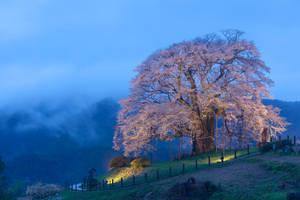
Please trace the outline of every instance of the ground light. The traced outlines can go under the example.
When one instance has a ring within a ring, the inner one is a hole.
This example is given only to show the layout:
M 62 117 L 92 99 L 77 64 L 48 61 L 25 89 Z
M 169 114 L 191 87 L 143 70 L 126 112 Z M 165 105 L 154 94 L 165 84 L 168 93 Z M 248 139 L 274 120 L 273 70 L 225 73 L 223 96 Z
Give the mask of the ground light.
M 135 169 L 131 167 L 121 168 L 112 169 L 111 173 L 105 177 L 105 180 L 107 180 L 107 184 L 112 184 L 113 179 L 113 183 L 117 183 L 121 181 L 121 177 L 124 181 L 131 179 L 133 175 L 137 177 L 145 173 L 149 173 L 149 174 L 157 169 L 166 171 L 168 170 L 170 166 L 175 169 L 176 168 L 180 168 L 183 164 L 190 169 L 194 167 L 195 165 L 195 160 L 197 159 L 199 165 L 203 165 L 208 164 L 208 157 L 209 153 L 199 157 L 197 155 L 194 159 L 192 158 L 185 159 L 178 161 L 174 161 L 170 163 L 168 162 L 163 162 L 163 164 L 159 163 L 154 163 L 151 165 L 145 168 L 139 169 Z M 211 164 L 221 163 L 221 158 L 220 154 L 213 154 L 211 155 L 210 156 L 210 160 Z M 233 151 L 229 151 L 231 152 L 225 152 L 224 162 L 226 161 L 233 160 L 235 156 Z M 238 152 L 239 156 L 243 155 L 248 153 L 244 150 Z

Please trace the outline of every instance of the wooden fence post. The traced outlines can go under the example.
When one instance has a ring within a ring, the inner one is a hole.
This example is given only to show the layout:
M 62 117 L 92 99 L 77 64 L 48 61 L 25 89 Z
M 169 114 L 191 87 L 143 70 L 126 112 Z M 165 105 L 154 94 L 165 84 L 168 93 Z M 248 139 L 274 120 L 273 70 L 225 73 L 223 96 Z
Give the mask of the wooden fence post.
M 224 157 L 222 155 L 221 159 L 222 167 L 224 162 Z
M 114 179 L 112 179 L 112 183 L 111 181 L 112 189 L 114 186 Z
M 133 174 L 132 178 L 132 182 L 134 186 L 135 184 L 135 176 Z
M 85 180 L 84 180 L 81 186 L 82 187 L 81 191 L 84 192 L 85 184 Z
M 195 162 L 195 166 L 197 170 L 198 168 L 198 160 L 196 158 Z
M 149 174 L 145 173 L 145 182 L 148 182 L 148 175 Z
M 121 176 L 121 187 L 125 186 L 123 184 L 123 178 Z
M 83 187 L 86 188 L 87 186 L 87 177 L 84 177 L 83 183 Z
M 208 164 L 210 167 L 211 164 L 211 160 L 209 155 L 208 157 Z
M 247 152 L 248 156 L 250 153 L 249 148 L 249 144 L 247 144 Z
M 287 141 L 289 144 L 290 140 L 289 135 L 287 135 Z
M 223 167 L 224 157 L 224 152 L 222 152 L 221 155 L 221 163 Z
M 234 155 L 234 159 L 238 158 L 237 157 L 237 150 L 235 148 Z

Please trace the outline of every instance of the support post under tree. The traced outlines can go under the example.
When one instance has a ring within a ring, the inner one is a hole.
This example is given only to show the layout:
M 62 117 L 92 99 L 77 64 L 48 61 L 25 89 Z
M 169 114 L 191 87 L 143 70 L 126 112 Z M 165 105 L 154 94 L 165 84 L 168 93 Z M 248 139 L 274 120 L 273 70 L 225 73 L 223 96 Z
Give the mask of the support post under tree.
M 144 174 L 145 180 L 146 184 L 148 181 L 148 174 L 146 173 Z
M 250 154 L 249 145 L 248 143 L 247 145 L 247 154 L 249 155 Z
M 222 168 L 223 166 L 224 160 L 224 156 L 223 155 L 225 154 L 222 154 L 221 160 Z
M 237 157 L 237 150 L 235 148 L 234 153 L 234 159 L 238 158 Z
M 132 184 L 135 185 L 135 176 L 133 174 L 132 179 Z

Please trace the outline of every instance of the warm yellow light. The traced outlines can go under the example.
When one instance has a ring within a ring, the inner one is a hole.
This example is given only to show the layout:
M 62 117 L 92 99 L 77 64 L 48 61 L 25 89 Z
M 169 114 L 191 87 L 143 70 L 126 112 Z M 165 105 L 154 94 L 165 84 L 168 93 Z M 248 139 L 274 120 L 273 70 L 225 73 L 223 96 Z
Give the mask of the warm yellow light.
M 108 184 L 111 184 L 113 179 L 114 183 L 122 181 L 121 180 L 122 177 L 124 181 L 130 178 L 134 175 L 136 176 L 140 175 L 143 171 L 144 170 L 137 170 L 130 167 L 122 169 L 120 171 L 115 174 L 113 174 L 106 178 L 106 179 L 108 182 Z
M 226 156 L 224 157 L 224 161 L 226 161 L 234 159 L 234 155 L 230 155 L 232 156 Z
M 121 181 L 121 179 L 122 177 L 124 181 L 130 178 L 134 175 L 135 176 L 141 175 L 145 170 L 146 169 L 135 169 L 131 167 L 126 167 L 128 168 L 123 168 L 118 171 L 113 172 L 113 173 L 105 179 L 108 181 L 107 184 L 112 184 L 112 180 L 116 183 Z M 219 157 L 212 157 L 211 160 L 211 164 L 219 163 L 221 162 L 221 158 Z M 224 158 L 223 162 L 234 159 L 234 155 L 225 155 Z M 207 162 L 206 160 L 205 162 Z

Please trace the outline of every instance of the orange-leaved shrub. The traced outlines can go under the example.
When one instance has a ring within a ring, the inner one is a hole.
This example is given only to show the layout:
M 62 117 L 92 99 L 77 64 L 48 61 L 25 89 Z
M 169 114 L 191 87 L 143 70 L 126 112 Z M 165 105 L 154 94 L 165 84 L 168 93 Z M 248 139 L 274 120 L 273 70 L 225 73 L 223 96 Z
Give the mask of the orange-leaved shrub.
M 137 169 L 144 168 L 142 167 L 149 166 L 151 164 L 150 160 L 147 158 L 137 158 L 130 162 L 132 168 Z
M 122 156 L 118 156 L 114 158 L 110 161 L 110 163 L 109 164 L 111 168 L 118 167 L 124 167 L 128 165 L 129 165 L 130 161 L 127 157 Z

